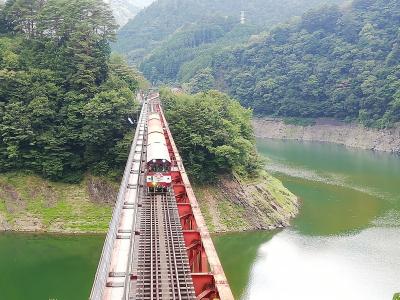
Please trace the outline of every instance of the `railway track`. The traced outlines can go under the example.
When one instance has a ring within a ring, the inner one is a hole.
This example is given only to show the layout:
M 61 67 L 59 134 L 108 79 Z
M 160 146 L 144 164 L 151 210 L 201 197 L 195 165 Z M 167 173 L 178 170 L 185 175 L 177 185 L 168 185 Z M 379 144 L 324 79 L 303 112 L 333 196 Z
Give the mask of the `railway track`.
M 148 115 L 159 108 L 158 97 L 153 97 L 143 105 L 115 207 L 94 282 L 90 298 L 92 300 L 180 300 L 211 299 L 232 300 L 233 298 L 213 245 L 206 228 L 181 162 L 174 167 L 175 185 L 171 186 L 166 193 L 148 193 L 146 182 L 147 166 L 146 162 L 148 137 L 147 130 Z M 181 161 L 166 122 L 163 118 L 163 129 L 166 136 L 171 158 Z M 190 227 L 185 221 L 191 217 Z
M 130 264 L 131 274 L 135 274 L 129 288 L 128 299 L 137 300 L 156 300 L 160 299 L 183 300 L 196 299 L 185 245 L 177 206 L 174 195 L 171 192 L 155 194 L 148 193 L 145 183 L 146 166 L 142 162 L 139 180 L 138 203 L 138 214 L 137 230 L 140 234 L 136 248 Z M 144 134 L 142 156 L 145 157 L 147 150 L 147 127 Z
M 146 195 L 142 200 L 142 208 L 140 222 L 140 235 L 138 251 L 138 257 L 133 268 L 137 273 L 137 279 L 135 287 L 131 291 L 129 299 L 145 300 L 162 299 L 185 300 L 196 299 L 191 276 L 187 255 L 175 200 L 171 193 L 166 194 Z

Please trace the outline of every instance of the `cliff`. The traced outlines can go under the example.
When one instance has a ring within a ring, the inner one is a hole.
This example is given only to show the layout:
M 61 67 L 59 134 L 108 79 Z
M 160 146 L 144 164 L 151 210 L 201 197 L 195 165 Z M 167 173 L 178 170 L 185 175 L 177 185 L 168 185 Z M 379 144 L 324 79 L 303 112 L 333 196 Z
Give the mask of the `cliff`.
M 262 171 L 258 177 L 252 180 L 244 180 L 236 176 L 221 176 L 215 185 L 199 186 L 194 187 L 195 193 L 200 205 L 202 213 L 207 223 L 209 231 L 214 233 L 225 232 L 243 231 L 263 229 L 272 229 L 290 226 L 290 220 L 297 215 L 299 207 L 298 198 L 285 188 L 281 182 L 264 171 Z
M 391 129 L 380 130 L 371 128 L 366 128 L 359 124 L 349 124 L 329 119 L 317 119 L 314 125 L 304 126 L 286 124 L 283 120 L 271 118 L 255 118 L 253 121 L 255 135 L 260 138 L 268 138 L 327 142 L 341 144 L 348 147 L 396 153 L 400 153 L 400 124 Z

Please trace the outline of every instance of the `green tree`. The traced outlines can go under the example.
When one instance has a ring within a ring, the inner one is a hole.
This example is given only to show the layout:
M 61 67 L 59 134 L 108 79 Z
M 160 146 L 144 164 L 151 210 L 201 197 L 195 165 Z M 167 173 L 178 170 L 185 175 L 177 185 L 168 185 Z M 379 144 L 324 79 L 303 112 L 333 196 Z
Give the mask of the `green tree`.
M 10 0 L 0 14 L 2 21 L 9 25 L 0 38 L 0 172 L 22 170 L 29 170 L 51 179 L 72 182 L 78 182 L 86 171 L 117 176 L 123 167 L 123 157 L 127 157 L 129 146 L 128 140 L 132 137 L 132 129 L 127 121 L 127 117 L 135 118 L 138 105 L 135 101 L 136 91 L 146 83 L 140 73 L 129 67 L 123 59 L 110 56 L 110 43 L 113 39 L 116 28 L 109 8 L 100 0 L 57 0 L 39 1 Z
M 181 94 L 176 95 L 166 90 L 162 90 L 161 96 L 169 123 L 178 147 L 193 180 L 200 182 L 207 182 L 214 181 L 217 174 L 236 172 L 244 176 L 255 176 L 260 166 L 260 161 L 257 155 L 251 122 L 252 112 L 240 106 L 238 102 L 221 93 L 214 91 L 192 95 Z

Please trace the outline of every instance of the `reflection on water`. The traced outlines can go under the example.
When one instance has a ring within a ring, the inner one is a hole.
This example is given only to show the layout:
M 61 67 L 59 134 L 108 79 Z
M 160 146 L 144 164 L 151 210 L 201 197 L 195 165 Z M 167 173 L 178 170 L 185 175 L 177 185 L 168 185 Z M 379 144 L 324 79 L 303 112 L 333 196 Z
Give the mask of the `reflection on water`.
M 305 180 L 328 184 L 329 185 L 351 189 L 355 191 L 361 192 L 378 198 L 387 199 L 393 196 L 389 193 L 378 190 L 380 189 L 375 189 L 371 186 L 363 185 L 358 185 L 352 184 L 348 177 L 343 174 L 332 173 L 326 172 L 318 172 L 313 170 L 305 169 L 307 168 L 300 169 L 293 167 L 288 166 L 284 164 L 271 162 L 266 165 L 266 168 L 269 172 L 283 174 L 290 177 L 296 178 L 300 178 Z
M 266 231 L 258 231 L 254 232 L 249 232 L 218 235 L 213 237 L 214 244 L 217 249 L 222 264 L 227 277 L 228 277 L 231 288 L 236 298 L 239 298 L 245 289 L 247 284 L 251 264 L 252 264 L 260 246 L 264 243 L 270 240 L 277 231 L 270 232 Z
M 259 248 L 257 259 L 252 269 L 250 281 L 244 299 L 272 299 L 277 300 L 298 299 L 317 300 L 358 299 L 367 300 L 390 299 L 396 291 L 400 290 L 400 273 L 398 269 L 400 265 L 400 231 L 392 228 L 372 228 L 355 235 L 330 237 L 312 237 L 302 236 L 291 230 L 286 230 L 278 234 L 271 240 Z
M 226 253 L 220 253 L 230 282 L 247 282 L 246 288 L 236 292 L 236 297 L 246 299 L 298 299 L 302 300 L 325 299 L 377 300 L 392 299 L 394 293 L 400 291 L 400 158 L 394 155 L 358 150 L 349 150 L 343 147 L 329 144 L 309 143 L 302 143 L 294 141 L 258 140 L 258 151 L 268 159 L 267 169 L 282 181 L 284 185 L 302 199 L 301 212 L 293 222 L 293 227 L 274 234 L 271 239 L 250 245 L 258 251 L 249 254 L 245 261 L 250 262 L 241 268 L 246 272 L 236 272 L 225 258 Z M 235 238 L 239 241 L 244 237 L 239 235 Z M 246 233 L 250 236 L 254 233 Z

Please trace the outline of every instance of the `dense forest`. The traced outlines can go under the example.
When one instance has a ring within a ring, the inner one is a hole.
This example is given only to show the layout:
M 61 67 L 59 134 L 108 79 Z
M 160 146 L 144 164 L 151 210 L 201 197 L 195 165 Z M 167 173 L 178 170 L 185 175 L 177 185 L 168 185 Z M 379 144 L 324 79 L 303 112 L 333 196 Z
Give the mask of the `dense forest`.
M 118 32 L 118 39 L 114 49 L 127 55 L 130 63 L 138 64 L 154 50 L 159 47 L 155 54 L 155 59 L 160 61 L 164 58 L 170 58 L 176 62 L 181 63 L 174 52 L 181 47 L 186 48 L 185 59 L 189 60 L 198 55 L 200 51 L 192 52 L 193 48 L 205 44 L 215 43 L 223 36 L 234 29 L 233 23 L 239 26 L 241 11 L 245 11 L 246 24 L 247 38 L 252 34 L 265 29 L 265 27 L 285 21 L 294 16 L 298 16 L 306 10 L 324 3 L 340 3 L 344 0 L 217 0 L 159 0 L 141 12 Z M 167 72 L 163 74 L 162 67 L 157 68 L 160 76 L 149 78 L 153 81 L 167 81 L 161 79 L 175 79 L 177 71 L 173 73 L 174 77 L 170 77 L 171 73 L 168 69 L 170 65 L 166 65 Z M 229 38 L 233 38 L 233 42 L 243 36 L 242 29 L 238 29 L 238 36 L 231 34 Z M 188 40 L 188 43 L 181 43 L 182 39 Z M 228 19 L 226 24 L 219 19 Z M 203 27 L 206 32 L 202 35 Z M 203 60 L 207 60 L 206 56 Z
M 211 91 L 194 95 L 182 94 L 175 94 L 164 88 L 160 93 L 170 128 L 189 173 L 194 181 L 200 183 L 215 182 L 216 174 L 229 174 L 233 172 L 243 177 L 253 176 L 257 174 L 261 166 L 255 145 L 255 140 L 251 123 L 252 111 L 241 106 L 238 101 L 231 99 L 228 95 L 215 91 Z
M 382 128 L 389 127 L 400 120 L 400 2 L 396 0 L 354 0 L 352 4 L 343 8 L 332 6 L 307 12 L 300 20 L 278 26 L 269 32 L 266 37 L 231 51 L 225 51 L 214 56 L 209 68 L 201 71 L 191 79 L 192 86 L 197 86 L 196 90 L 212 87 L 225 90 L 238 99 L 246 106 L 253 107 L 256 114 L 292 117 L 333 117 L 348 121 L 357 120 L 365 125 Z
M 125 161 L 131 137 L 132 128 L 128 125 L 127 117 L 135 118 L 138 105 L 135 101 L 135 93 L 142 81 L 139 73 L 127 66 L 123 59 L 117 56 L 110 57 L 110 42 L 114 40 L 116 26 L 109 7 L 100 0 L 9 0 L 1 7 L 0 18 L 0 172 L 29 170 L 50 179 L 71 182 L 78 182 L 87 170 L 97 174 L 112 174 L 117 170 L 118 174 Z
M 193 93 L 215 89 L 227 92 L 247 107 L 252 107 L 256 115 L 270 115 L 288 118 L 306 118 L 331 117 L 346 121 L 357 121 L 369 127 L 388 128 L 400 120 L 400 85 L 399 81 L 400 41 L 400 2 L 393 0 L 356 0 L 349 2 L 337 1 L 342 6 L 328 5 L 316 9 L 317 2 L 286 1 L 277 3 L 259 3 L 255 0 L 246 2 L 234 1 L 229 5 L 223 5 L 223 1 L 215 1 L 213 5 L 205 1 L 198 1 L 191 6 L 188 0 L 177 9 L 179 2 L 166 0 L 155 3 L 130 22 L 120 32 L 117 48 L 131 56 L 133 62 L 141 61 L 140 68 L 148 79 L 155 84 L 181 84 L 187 90 Z M 272 26 L 310 8 L 315 7 L 301 16 L 276 26 Z M 246 10 L 247 22 L 240 25 L 239 18 L 241 9 Z M 286 7 L 279 13 L 272 13 L 281 6 Z M 213 8 L 213 13 L 208 11 L 209 6 Z M 128 37 L 135 38 L 133 43 Z
M 204 68 L 211 66 L 212 58 L 224 48 L 239 44 L 245 42 L 253 33 L 258 31 L 258 27 L 250 24 L 240 24 L 236 18 L 214 17 L 210 17 L 205 20 L 184 27 L 178 30 L 164 41 L 161 45 L 153 50 L 150 55 L 146 57 L 140 66 L 141 71 L 149 80 L 155 84 L 163 83 L 184 82 L 192 77 Z

